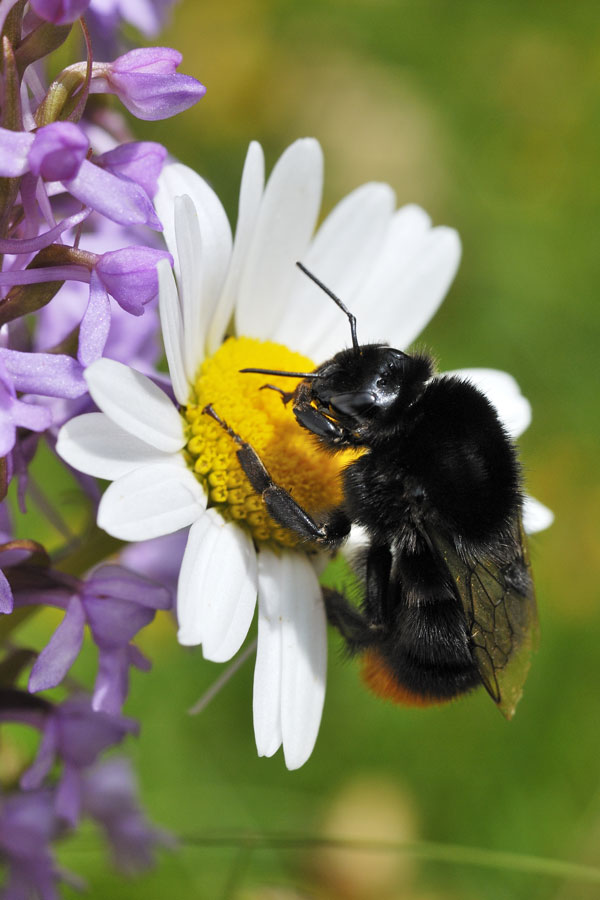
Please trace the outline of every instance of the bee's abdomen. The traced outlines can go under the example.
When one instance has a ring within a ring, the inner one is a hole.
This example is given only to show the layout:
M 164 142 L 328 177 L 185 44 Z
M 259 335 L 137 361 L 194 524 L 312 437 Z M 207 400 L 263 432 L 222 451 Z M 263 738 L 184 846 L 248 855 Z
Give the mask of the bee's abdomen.
M 369 649 L 364 656 L 363 676 L 367 684 L 375 693 L 402 704 L 419 706 L 444 702 L 469 691 L 482 683 L 471 653 L 464 614 L 456 598 L 443 595 L 438 599 L 419 604 L 403 604 L 396 612 L 394 627 L 377 646 Z
M 428 665 L 407 657 L 400 661 L 396 657 L 393 661 L 382 654 L 380 650 L 369 650 L 364 654 L 362 676 L 369 689 L 374 693 L 384 698 L 403 705 L 412 706 L 424 706 L 444 703 L 481 685 L 481 679 L 474 664 L 442 665 Z

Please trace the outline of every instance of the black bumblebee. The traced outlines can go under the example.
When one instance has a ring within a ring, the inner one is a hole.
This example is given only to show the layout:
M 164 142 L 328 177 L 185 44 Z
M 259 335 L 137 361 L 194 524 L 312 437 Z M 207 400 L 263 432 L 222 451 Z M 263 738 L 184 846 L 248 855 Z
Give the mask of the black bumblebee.
M 292 401 L 295 418 L 329 451 L 360 447 L 365 452 L 343 471 L 343 503 L 317 522 L 285 489 L 274 483 L 255 451 L 226 425 L 210 406 L 205 409 L 237 440 L 239 463 L 273 519 L 306 541 L 335 551 L 355 525 L 362 526 L 369 540 L 362 559 L 364 595 L 360 609 L 336 592 L 325 590 L 328 619 L 341 633 L 352 652 L 363 655 L 365 680 L 375 692 L 405 704 L 422 705 L 446 701 L 483 684 L 504 715 L 510 719 L 521 694 L 537 632 L 536 606 L 522 523 L 521 473 L 514 446 L 488 399 L 471 383 L 452 376 L 434 376 L 433 360 L 425 354 L 410 355 L 383 344 L 358 344 L 355 318 L 331 291 L 299 263 L 299 267 L 334 300 L 349 318 L 353 343 L 309 374 L 252 369 L 242 371 L 302 378 L 293 392 L 281 392 L 284 403 Z

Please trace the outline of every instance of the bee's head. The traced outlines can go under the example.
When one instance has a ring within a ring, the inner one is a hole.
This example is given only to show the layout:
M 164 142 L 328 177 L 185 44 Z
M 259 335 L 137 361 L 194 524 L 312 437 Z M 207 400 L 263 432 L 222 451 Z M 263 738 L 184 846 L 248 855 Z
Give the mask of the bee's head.
M 431 377 L 433 369 L 431 360 L 425 356 L 411 356 L 383 344 L 360 345 L 360 353 L 354 348 L 341 351 L 317 369 L 309 383 L 309 395 L 317 408 L 344 428 L 366 439 L 367 444 L 379 433 L 394 429 L 401 414 L 410 407 L 420 395 L 427 380 Z
M 383 344 L 358 344 L 356 318 L 336 295 L 299 261 L 296 265 L 330 297 L 348 318 L 353 346 L 340 352 L 311 373 L 248 368 L 240 371 L 300 378 L 305 379 L 295 390 L 295 397 L 314 409 L 301 412 L 295 407 L 296 419 L 319 437 L 324 444 L 334 449 L 354 444 L 371 445 L 384 436 L 397 430 L 400 417 L 419 397 L 427 381 L 433 373 L 433 363 L 429 357 L 419 354 L 412 356 Z

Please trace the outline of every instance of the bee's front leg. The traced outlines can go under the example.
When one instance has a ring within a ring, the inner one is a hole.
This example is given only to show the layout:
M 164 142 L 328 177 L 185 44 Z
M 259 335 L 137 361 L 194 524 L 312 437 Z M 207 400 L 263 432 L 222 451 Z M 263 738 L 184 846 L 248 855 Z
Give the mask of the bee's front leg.
M 279 525 L 292 531 L 302 539 L 330 549 L 335 549 L 349 533 L 351 524 L 344 510 L 340 508 L 334 509 L 323 523 L 319 524 L 297 503 L 286 489 L 276 484 L 253 447 L 245 441 L 222 420 L 210 404 L 203 409 L 204 414 L 209 415 L 223 428 L 238 445 L 237 457 L 244 472 L 253 488 L 262 498 L 268 513 Z
M 325 439 L 327 443 L 333 444 L 342 442 L 345 438 L 345 432 L 343 428 L 335 423 L 323 413 L 311 405 L 295 404 L 294 409 L 294 414 L 299 424 L 316 436 Z

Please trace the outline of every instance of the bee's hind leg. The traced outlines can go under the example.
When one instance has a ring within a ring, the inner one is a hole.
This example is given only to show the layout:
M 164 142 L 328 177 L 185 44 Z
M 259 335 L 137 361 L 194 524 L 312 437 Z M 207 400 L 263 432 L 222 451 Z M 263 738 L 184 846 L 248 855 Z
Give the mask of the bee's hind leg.
M 379 642 L 383 632 L 382 627 L 373 623 L 343 595 L 330 588 L 323 588 L 323 595 L 328 621 L 340 634 L 346 642 L 351 653 L 360 652 Z

